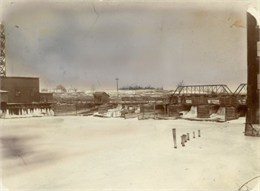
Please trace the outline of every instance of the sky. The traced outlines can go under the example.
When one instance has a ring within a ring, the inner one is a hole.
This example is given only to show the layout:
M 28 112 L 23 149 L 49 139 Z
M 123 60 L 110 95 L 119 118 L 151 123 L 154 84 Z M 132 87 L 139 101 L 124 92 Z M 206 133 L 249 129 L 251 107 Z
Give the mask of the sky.
M 8 76 L 21 76 L 40 77 L 40 88 L 53 88 L 60 84 L 66 86 L 73 86 L 79 89 L 91 89 L 94 85 L 96 90 L 109 89 L 116 89 L 116 78 L 119 78 L 119 87 L 130 85 L 161 87 L 165 89 L 175 89 L 178 82 L 183 80 L 186 85 L 227 84 L 233 91 L 241 83 L 246 83 L 247 79 L 246 24 L 246 11 L 249 5 L 256 6 L 256 3 L 247 1 L 219 2 L 213 1 L 209 2 L 203 1 L 123 1 L 112 0 L 78 1 L 27 1 L 23 0 L 3 1 L 1 5 L 1 19 L 5 26 L 6 42 L 6 67 Z

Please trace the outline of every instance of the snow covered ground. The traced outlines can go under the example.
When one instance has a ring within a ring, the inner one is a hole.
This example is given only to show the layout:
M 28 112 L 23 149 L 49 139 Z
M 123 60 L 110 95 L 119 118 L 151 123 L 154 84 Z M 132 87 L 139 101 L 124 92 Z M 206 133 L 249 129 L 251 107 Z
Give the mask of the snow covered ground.
M 85 190 L 173 190 L 219 190 L 223 191 L 228 190 L 236 191 L 248 180 L 259 175 L 259 138 L 253 137 L 247 137 L 243 136 L 245 118 L 223 123 L 179 120 L 145 120 L 113 118 L 103 118 L 72 116 L 70 117 L 54 117 L 7 119 L 1 120 L 1 177 L 3 186 L 10 190 L 70 190 L 80 189 Z M 180 136 L 185 133 L 190 133 L 191 140 L 182 148 Z M 172 128 L 176 128 L 178 149 L 174 149 L 172 133 Z M 247 186 L 253 188 L 259 179 L 256 179 Z M 191 137 L 192 131 L 196 132 L 196 139 Z M 197 130 L 201 130 L 201 137 L 197 137 Z

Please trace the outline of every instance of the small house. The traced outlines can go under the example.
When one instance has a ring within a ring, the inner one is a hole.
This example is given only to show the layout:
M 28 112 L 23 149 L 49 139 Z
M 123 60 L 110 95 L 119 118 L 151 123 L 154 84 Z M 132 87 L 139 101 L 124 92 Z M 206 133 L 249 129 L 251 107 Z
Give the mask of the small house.
M 66 89 L 68 93 L 76 93 L 77 91 L 78 90 L 74 87 L 71 86 Z
M 94 96 L 94 103 L 97 104 L 104 104 L 109 102 L 109 98 L 110 96 L 105 92 L 95 92 L 93 96 Z

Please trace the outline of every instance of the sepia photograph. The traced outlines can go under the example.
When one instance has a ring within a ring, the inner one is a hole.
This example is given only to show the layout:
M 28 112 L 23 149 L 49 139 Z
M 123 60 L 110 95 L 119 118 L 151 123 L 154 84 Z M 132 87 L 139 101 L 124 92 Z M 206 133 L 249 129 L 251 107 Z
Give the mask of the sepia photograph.
M 260 44 L 260 2 L 255 0 L 68 0 L 0 0 L 1 81 L 0 134 L 0 191 L 87 191 L 91 190 L 102 191 L 149 191 L 260 191 L 260 151 L 259 96 L 260 81 L 259 68 Z

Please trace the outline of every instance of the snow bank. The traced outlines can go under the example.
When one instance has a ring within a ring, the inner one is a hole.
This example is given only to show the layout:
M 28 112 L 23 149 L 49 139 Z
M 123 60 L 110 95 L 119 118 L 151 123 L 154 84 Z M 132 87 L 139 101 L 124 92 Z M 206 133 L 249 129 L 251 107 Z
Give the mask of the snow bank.
M 225 121 L 225 107 L 220 107 L 217 112 L 218 113 L 214 113 L 210 115 L 210 119 L 214 119 L 218 120 Z
M 225 107 L 220 107 L 217 111 L 217 112 L 213 109 L 210 110 L 210 113 L 212 113 L 209 118 L 201 118 L 201 120 L 208 120 L 212 121 L 210 120 L 219 121 L 225 121 Z M 182 111 L 179 113 L 183 113 L 182 118 L 187 119 L 196 119 L 200 120 L 199 119 L 197 116 L 197 106 L 192 106 L 190 110 L 190 111 L 186 112 L 188 111 Z M 215 112 L 217 113 L 214 113 Z
M 182 118 L 197 118 L 197 106 L 192 106 L 189 112 L 185 113 L 187 112 L 182 112 L 183 114 Z
M 243 136 L 245 118 L 236 119 L 230 122 L 220 123 L 181 120 L 167 121 L 124 119 L 68 116 L 66 117 L 53 117 L 33 118 L 1 121 L 1 135 L 3 139 L 0 143 L 2 156 L 1 161 L 1 168 L 3 183 L 9 190 L 25 190 L 29 191 L 43 189 L 47 191 L 76 190 L 155 190 L 217 190 L 226 191 L 237 190 L 247 181 L 259 174 L 259 139 L 254 137 L 247 137 Z M 181 134 L 196 132 L 196 138 L 191 138 L 182 148 L 180 138 Z M 174 148 L 172 133 L 172 128 L 176 128 L 177 144 L 177 149 Z M 197 137 L 198 128 L 201 132 L 201 137 Z M 248 186 L 252 189 L 257 183 Z M 7 137 L 12 138 L 7 142 Z M 16 156 L 13 151 L 17 152 Z
M 18 115 L 13 113 L 9 111 L 9 109 L 6 110 L 5 113 L 2 113 L 1 117 L 5 119 L 17 118 L 21 118 L 36 117 L 50 116 L 54 116 L 54 111 L 51 109 L 46 108 L 42 109 L 36 108 L 31 111 L 30 109 L 24 110 L 26 109 L 21 109 L 20 108 L 19 113 Z

